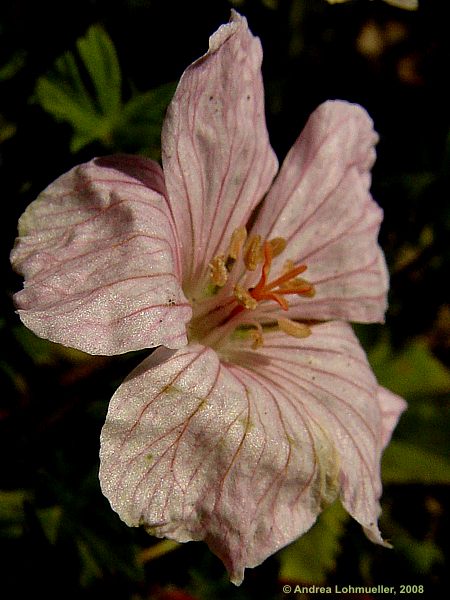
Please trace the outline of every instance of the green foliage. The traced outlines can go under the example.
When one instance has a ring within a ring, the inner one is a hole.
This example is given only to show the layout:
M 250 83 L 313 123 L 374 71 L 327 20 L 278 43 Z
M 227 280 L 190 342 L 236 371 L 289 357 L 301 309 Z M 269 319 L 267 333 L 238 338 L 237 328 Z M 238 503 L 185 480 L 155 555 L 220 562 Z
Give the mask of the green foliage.
M 425 341 L 420 339 L 411 340 L 400 353 L 396 353 L 385 338 L 369 352 L 369 360 L 381 385 L 400 395 L 409 399 L 428 397 L 448 393 L 450 389 L 450 373 L 431 353 Z
M 436 451 L 431 451 L 421 448 L 417 445 L 403 441 L 393 440 L 386 449 L 383 456 L 382 469 L 382 477 L 384 483 L 405 483 L 450 484 L 450 461 L 442 456 Z M 427 434 L 432 435 L 432 430 L 429 429 Z
M 100 26 L 92 26 L 88 31 L 85 37 L 80 38 L 77 42 L 77 47 L 81 58 L 89 74 L 96 93 L 97 107 L 103 115 L 114 114 L 119 111 L 121 102 L 121 86 L 122 80 L 120 67 L 115 49 L 111 40 L 105 31 Z
M 35 335 L 32 331 L 22 325 L 19 325 L 13 329 L 14 337 L 22 349 L 37 366 L 54 366 L 58 361 L 65 360 L 72 363 L 83 362 L 92 362 L 92 356 L 78 350 L 48 341 Z
M 400 559 L 409 563 L 416 573 L 423 574 L 430 573 L 436 564 L 440 564 L 444 562 L 444 554 L 442 549 L 436 542 L 432 526 L 425 536 L 417 537 L 413 535 L 404 526 L 399 524 L 397 520 L 393 518 L 391 507 L 388 506 L 384 509 L 382 518 L 383 522 L 383 529 L 390 532 L 390 538 L 393 543 L 396 560 Z M 430 519 L 430 511 L 424 515 L 424 518 Z M 435 520 L 435 514 L 432 520 Z M 435 506 L 432 510 L 436 510 Z M 439 508 L 437 512 L 441 512 Z M 434 501 L 429 503 L 434 504 Z
M 337 501 L 323 512 L 314 526 L 308 532 L 279 553 L 280 565 L 280 578 L 283 580 L 296 581 L 304 583 L 320 584 L 325 582 L 328 574 L 332 571 L 335 566 L 337 558 L 340 552 L 340 539 L 343 534 L 348 516 L 341 504 Z
M 93 494 L 92 486 L 96 484 L 95 474 L 82 481 L 79 490 L 79 496 L 71 496 L 54 482 L 48 481 L 53 487 L 58 503 L 50 506 L 40 506 L 41 500 L 36 492 L 29 490 L 0 490 L 0 536 L 9 542 L 13 550 L 15 540 L 31 540 L 41 548 L 42 552 L 51 552 L 68 551 L 78 559 L 81 586 L 86 587 L 110 574 L 136 581 L 142 577 L 142 568 L 136 560 L 137 552 L 132 539 L 132 529 L 111 526 L 108 513 L 92 506 Z M 49 563 L 48 567 L 49 575 L 52 567 Z
M 18 489 L 16 490 L 0 490 L 0 536 L 8 538 L 16 538 L 21 536 L 23 532 L 24 518 L 24 507 L 25 501 L 29 498 L 29 494 L 26 490 Z
M 122 98 L 122 75 L 114 44 L 102 27 L 93 24 L 89 29 L 86 35 L 78 39 L 76 45 L 78 53 L 67 52 L 57 59 L 53 73 L 39 78 L 35 90 L 35 96 L 41 107 L 59 121 L 68 123 L 73 131 L 70 147 L 72 152 L 76 152 L 92 142 L 99 142 L 107 148 L 114 150 L 127 150 L 156 155 L 159 144 L 160 132 L 164 111 L 174 91 L 174 84 L 167 84 L 145 93 L 136 93 L 125 103 Z
M 21 69 L 24 63 L 25 57 L 23 52 L 17 51 L 10 59 L 9 61 L 0 67 L 0 83 L 13 78 Z M 0 116 L 0 144 L 13 136 L 16 131 L 16 125 L 7 120 L 1 113 Z
M 10 138 L 15 134 L 16 130 L 16 126 L 12 123 L 7 120 L 0 114 L 0 144 Z
M 38 509 L 36 514 L 46 538 L 51 545 L 56 544 L 59 530 L 63 519 L 63 510 L 59 505 Z
M 426 574 L 430 572 L 436 563 L 444 563 L 444 555 L 442 549 L 437 546 L 433 541 L 429 540 L 417 541 L 403 529 L 402 533 L 396 536 L 396 549 L 401 552 L 411 564 L 415 571 L 421 574 Z
M 48 341 L 38 337 L 25 327 L 21 325 L 19 325 L 13 329 L 13 334 L 23 351 L 27 354 L 36 365 L 42 366 L 55 364 L 57 358 L 56 355 L 59 349 L 64 347 L 58 345 L 49 343 Z
M 145 92 L 134 95 L 123 107 L 115 134 L 115 138 L 117 146 L 126 150 L 136 149 L 139 153 L 150 154 L 155 158 L 159 156 L 161 128 L 165 110 L 176 88 L 176 84 L 172 82 Z
M 5 81 L 11 79 L 21 70 L 25 63 L 25 53 L 19 49 L 17 52 L 15 52 L 8 62 L 7 62 L 0 67 L 0 82 Z
M 450 445 L 448 437 L 448 431 L 450 427 L 450 406 L 440 398 L 450 391 L 450 374 L 443 364 L 433 356 L 424 340 L 420 339 L 411 340 L 401 351 L 396 353 L 385 338 L 373 347 L 369 354 L 369 359 L 381 385 L 406 398 L 410 404 L 402 417 L 394 438 L 385 450 L 383 458 L 383 481 L 393 483 L 441 483 L 450 484 Z

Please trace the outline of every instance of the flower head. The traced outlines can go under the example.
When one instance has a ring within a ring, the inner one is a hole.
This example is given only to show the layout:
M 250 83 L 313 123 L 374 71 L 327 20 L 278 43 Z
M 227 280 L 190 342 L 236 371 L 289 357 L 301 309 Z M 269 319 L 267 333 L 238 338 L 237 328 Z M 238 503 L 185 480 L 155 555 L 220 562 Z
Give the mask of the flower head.
M 264 114 L 260 41 L 249 32 L 246 20 L 233 11 L 231 20 L 211 37 L 209 51 L 185 71 L 167 113 L 162 134 L 163 171 L 154 161 L 130 156 L 106 157 L 78 166 L 49 186 L 22 216 L 11 262 L 25 276 L 25 288 L 15 296 L 21 320 L 40 336 L 93 353 L 114 354 L 160 345 L 125 381 L 113 396 L 102 434 L 100 479 L 103 491 L 123 520 L 131 526 L 143 525 L 154 535 L 182 541 L 203 539 L 224 562 L 234 583 L 240 583 L 244 572 L 309 529 L 324 506 L 338 497 L 372 540 L 383 545 L 378 528 L 381 455 L 405 402 L 379 386 L 348 321 L 381 322 L 386 308 L 387 270 L 377 239 L 382 213 L 368 192 L 376 138 L 369 115 L 360 106 L 338 101 L 324 103 L 314 112 L 272 183 L 279 164 L 269 143 Z

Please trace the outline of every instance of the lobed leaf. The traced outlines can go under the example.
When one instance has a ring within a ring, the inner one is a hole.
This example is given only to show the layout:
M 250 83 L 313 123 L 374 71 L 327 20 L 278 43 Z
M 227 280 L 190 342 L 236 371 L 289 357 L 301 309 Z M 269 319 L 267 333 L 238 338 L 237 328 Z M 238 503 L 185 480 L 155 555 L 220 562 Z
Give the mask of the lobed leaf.
M 174 83 L 165 84 L 144 93 L 135 93 L 127 103 L 122 102 L 122 74 L 113 42 L 100 25 L 94 25 L 88 29 L 87 34 L 77 40 L 76 45 L 78 53 L 66 52 L 56 60 L 53 73 L 40 77 L 36 83 L 35 96 L 41 107 L 57 121 L 69 123 L 73 130 L 70 146 L 72 152 L 77 152 L 89 144 L 98 141 L 108 148 L 113 146 L 118 149 L 150 154 L 159 144 L 163 115 L 176 87 Z
M 95 89 L 100 111 L 104 114 L 114 113 L 120 109 L 121 101 L 121 72 L 115 48 L 108 34 L 99 25 L 95 25 L 90 27 L 85 37 L 77 39 L 77 48 L 85 66 L 90 76 Z

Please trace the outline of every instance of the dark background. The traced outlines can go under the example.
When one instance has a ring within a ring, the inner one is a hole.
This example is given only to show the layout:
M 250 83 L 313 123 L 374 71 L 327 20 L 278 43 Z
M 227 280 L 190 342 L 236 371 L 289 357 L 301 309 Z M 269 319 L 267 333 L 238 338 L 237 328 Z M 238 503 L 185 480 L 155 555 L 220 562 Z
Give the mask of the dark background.
M 5 553 L 0 565 L 0 598 L 91 598 L 181 600 L 191 598 L 282 598 L 282 582 L 353 585 L 396 584 L 423 586 L 422 597 L 444 593 L 448 576 L 445 565 L 450 530 L 447 513 L 450 478 L 448 428 L 450 422 L 448 358 L 449 311 L 447 301 L 450 178 L 449 7 L 443 0 L 422 0 L 418 12 L 400 10 L 380 1 L 361 0 L 330 6 L 323 0 L 198 1 L 184 2 L 142 0 L 41 2 L 3 1 L 0 10 L 0 88 L 1 276 L 4 283 L 0 307 L 0 453 L 0 542 Z M 372 191 L 386 214 L 380 238 L 391 272 L 390 308 L 385 327 L 357 327 L 381 382 L 406 397 L 411 407 L 401 421 L 384 467 L 383 531 L 396 547 L 390 552 L 367 543 L 359 527 L 339 514 L 294 546 L 249 572 L 241 589 L 229 584 L 219 561 L 200 542 L 175 549 L 121 523 L 102 496 L 98 484 L 98 439 L 109 399 L 125 375 L 145 356 L 146 352 L 112 358 L 92 357 L 40 340 L 21 326 L 13 308 L 12 295 L 22 283 L 9 267 L 8 255 L 15 237 L 18 216 L 46 185 L 72 166 L 96 156 L 117 151 L 142 152 L 157 158 L 159 128 L 173 85 L 187 65 L 206 51 L 208 36 L 227 20 L 233 6 L 248 18 L 251 30 L 262 39 L 268 128 L 273 146 L 282 160 L 314 108 L 325 99 L 339 98 L 362 104 L 373 118 L 380 137 Z M 62 86 L 66 83 L 54 63 L 65 51 L 73 52 L 90 94 L 95 87 L 76 52 L 76 42 L 95 23 L 112 42 L 122 71 L 122 103 L 151 90 L 158 90 L 133 118 L 143 129 L 116 126 L 77 149 L 73 146 L 74 124 L 51 111 L 38 81 L 48 77 Z M 152 547 L 159 558 L 141 552 Z

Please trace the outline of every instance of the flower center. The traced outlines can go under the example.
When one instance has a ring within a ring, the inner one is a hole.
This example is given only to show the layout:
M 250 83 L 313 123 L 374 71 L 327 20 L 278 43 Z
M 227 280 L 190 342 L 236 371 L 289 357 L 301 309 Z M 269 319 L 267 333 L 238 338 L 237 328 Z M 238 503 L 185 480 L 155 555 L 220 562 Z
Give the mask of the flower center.
M 227 254 L 214 257 L 210 264 L 210 280 L 217 291 L 227 283 L 230 273 L 238 259 L 242 256 L 244 266 L 246 271 L 253 272 L 262 264 L 260 278 L 255 286 L 247 288 L 238 283 L 234 285 L 232 296 L 224 302 L 230 306 L 235 305 L 220 325 L 223 325 L 244 311 L 254 311 L 261 302 L 274 301 L 286 312 L 289 307 L 287 296 L 292 295 L 311 298 L 316 294 L 313 284 L 298 276 L 308 269 L 306 265 L 296 265 L 290 260 L 285 261 L 281 274 L 274 279 L 270 279 L 270 272 L 273 258 L 281 254 L 286 246 L 286 240 L 280 237 L 269 240 L 263 242 L 260 235 L 255 235 L 247 240 L 247 233 L 245 227 L 240 227 L 233 232 Z M 306 337 L 311 333 L 309 328 L 306 324 L 293 321 L 286 318 L 277 318 L 278 327 L 284 332 L 295 337 Z M 255 349 L 263 344 L 261 324 L 254 319 L 249 318 L 247 322 L 252 328 L 249 333 Z
M 286 261 L 281 275 L 272 281 L 268 281 L 273 257 L 282 252 L 286 244 L 284 238 L 275 238 L 274 240 L 266 241 L 262 248 L 260 240 L 257 240 L 259 247 L 258 257 L 261 254 L 263 263 L 260 280 L 257 285 L 247 290 L 238 284 L 234 287 L 234 295 L 239 305 L 234 309 L 238 312 L 245 309 L 249 309 L 254 310 L 260 301 L 271 300 L 279 304 L 283 310 L 288 310 L 289 306 L 286 296 L 291 295 L 298 295 L 306 297 L 313 297 L 315 293 L 314 286 L 307 281 L 296 276 L 302 273 L 307 269 L 306 265 L 301 265 L 295 266 L 291 260 Z M 244 259 L 247 269 L 252 270 L 247 263 Z

